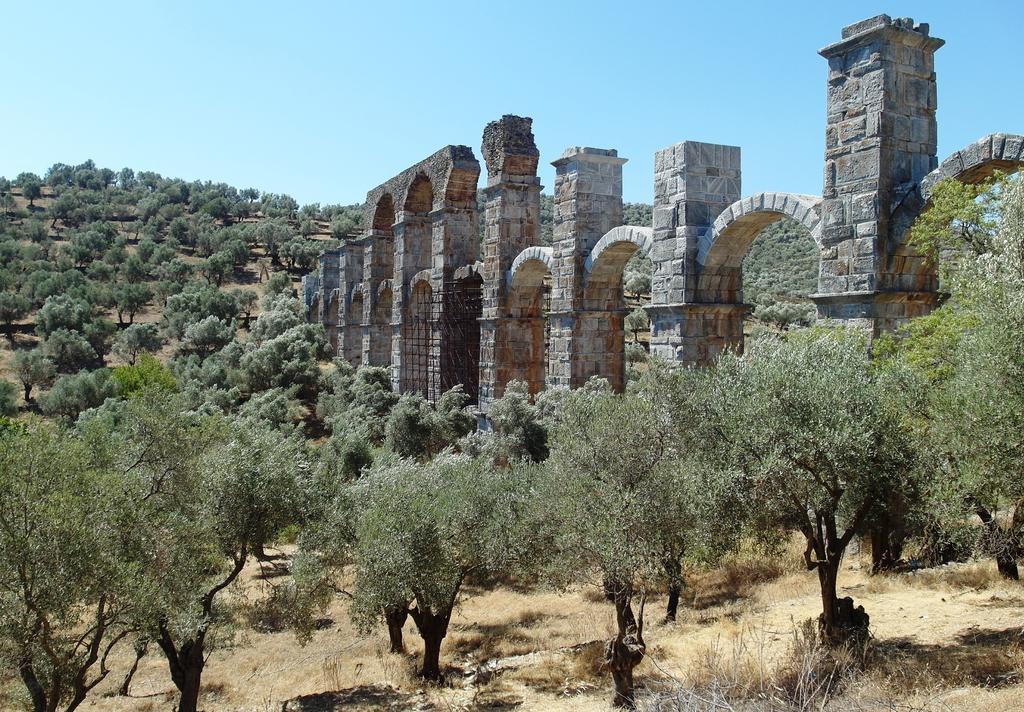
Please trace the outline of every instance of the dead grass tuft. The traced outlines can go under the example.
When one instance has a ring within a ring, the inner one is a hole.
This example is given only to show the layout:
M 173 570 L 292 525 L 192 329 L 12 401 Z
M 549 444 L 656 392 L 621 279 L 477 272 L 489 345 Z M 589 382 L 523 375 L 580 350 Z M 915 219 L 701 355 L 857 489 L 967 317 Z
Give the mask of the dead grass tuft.
M 981 590 L 1003 586 L 1007 582 L 1000 575 L 994 562 L 988 561 L 978 561 L 964 564 L 953 564 L 929 569 L 925 569 L 899 576 L 902 580 L 913 587 L 946 590 L 968 589 Z

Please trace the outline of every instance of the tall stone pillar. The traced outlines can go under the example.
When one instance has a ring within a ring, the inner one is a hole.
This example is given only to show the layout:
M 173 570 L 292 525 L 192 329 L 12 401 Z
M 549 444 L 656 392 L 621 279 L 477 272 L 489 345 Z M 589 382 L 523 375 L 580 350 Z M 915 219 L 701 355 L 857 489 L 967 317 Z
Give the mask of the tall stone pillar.
M 614 376 L 602 361 L 607 351 L 604 340 L 615 338 L 615 331 L 621 332 L 622 324 L 609 323 L 609 311 L 587 311 L 584 301 L 585 272 L 584 259 L 601 237 L 611 229 L 623 224 L 622 192 L 622 166 L 627 160 L 619 157 L 615 149 L 571 147 L 552 163 L 556 169 L 555 190 L 552 292 L 550 313 L 547 382 L 548 388 L 578 388 L 594 375 Z
M 525 249 L 538 244 L 540 217 L 540 179 L 536 176 L 539 154 L 532 132 L 532 118 L 505 115 L 500 120 L 490 122 L 484 130 L 482 152 L 488 171 L 487 187 L 483 190 L 486 200 L 483 257 L 482 315 L 480 321 L 480 410 L 485 413 L 489 404 L 503 395 L 506 383 L 515 379 L 542 384 L 545 354 L 544 343 L 544 316 L 538 313 L 519 314 L 510 302 L 510 288 L 507 277 L 515 257 Z
M 945 42 L 929 36 L 928 25 L 881 15 L 844 27 L 841 40 L 819 51 L 829 62 L 822 241 L 823 249 L 816 300 L 819 316 L 861 325 L 876 333 L 933 307 L 935 280 L 914 278 L 922 273 L 906 263 L 914 258 L 894 244 L 891 218 L 900 201 L 910 193 L 914 185 L 936 167 L 936 88 L 933 53 Z
M 651 320 L 651 353 L 666 360 L 693 365 L 709 364 L 726 348 L 739 346 L 742 342 L 742 320 L 747 307 L 741 304 L 696 303 L 697 279 L 696 257 L 701 241 L 709 236 L 715 219 L 730 205 L 741 198 L 741 156 L 739 147 L 686 141 L 658 151 L 655 155 L 652 264 L 652 301 L 646 308 Z

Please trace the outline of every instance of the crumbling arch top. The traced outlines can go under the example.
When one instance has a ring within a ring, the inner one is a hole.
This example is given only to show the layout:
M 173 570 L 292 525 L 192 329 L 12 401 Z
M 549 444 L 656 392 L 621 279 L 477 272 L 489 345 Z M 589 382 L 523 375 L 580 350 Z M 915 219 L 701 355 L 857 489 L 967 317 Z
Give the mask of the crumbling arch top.
M 1012 134 L 996 133 L 986 136 L 971 144 L 955 152 L 940 163 L 939 167 L 921 180 L 921 193 L 926 199 L 934 185 L 942 179 L 953 178 L 965 183 L 978 183 L 988 178 L 997 171 L 1012 172 L 1019 171 L 1024 163 L 1024 136 Z
M 906 249 L 905 240 L 914 221 L 930 207 L 930 193 L 937 183 L 945 179 L 954 179 L 967 184 L 979 183 L 992 176 L 996 171 L 1011 172 L 1019 171 L 1024 165 L 1024 136 L 1014 134 L 992 133 L 950 155 L 905 194 L 894 211 L 890 236 L 890 251 L 894 254 Z
M 413 165 L 387 181 L 368 191 L 363 208 L 364 224 L 380 230 L 374 220 L 378 204 L 385 194 L 392 196 L 392 204 L 396 211 L 407 204 L 410 190 L 419 175 L 430 181 L 433 190 L 430 211 L 442 209 L 446 204 L 468 206 L 475 205 L 480 166 L 470 147 L 461 145 L 448 145 L 425 159 Z

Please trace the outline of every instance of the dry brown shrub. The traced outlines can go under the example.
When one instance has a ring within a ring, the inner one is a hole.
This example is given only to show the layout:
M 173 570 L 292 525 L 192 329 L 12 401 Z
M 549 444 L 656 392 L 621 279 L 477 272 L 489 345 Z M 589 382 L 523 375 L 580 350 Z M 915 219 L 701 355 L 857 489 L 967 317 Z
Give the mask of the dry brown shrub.
M 944 589 L 948 590 L 967 589 L 982 590 L 1004 585 L 1007 581 L 1001 577 L 994 563 L 990 561 L 978 561 L 965 564 L 954 564 L 922 570 L 900 576 L 900 580 L 911 586 L 940 590 Z
M 859 656 L 845 650 L 829 650 L 820 643 L 813 620 L 794 628 L 789 651 L 783 655 L 773 655 L 770 644 L 771 633 L 762 627 L 743 626 L 725 640 L 720 637 L 698 650 L 686 679 L 673 684 L 655 683 L 640 708 L 650 710 L 756 709 L 778 711 L 824 709 L 853 679 L 859 666 Z

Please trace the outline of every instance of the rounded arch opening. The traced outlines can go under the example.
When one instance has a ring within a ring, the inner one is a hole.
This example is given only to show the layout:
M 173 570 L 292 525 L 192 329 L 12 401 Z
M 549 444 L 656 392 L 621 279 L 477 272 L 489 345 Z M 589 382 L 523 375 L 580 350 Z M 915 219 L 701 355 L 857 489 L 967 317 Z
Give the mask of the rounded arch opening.
M 392 358 L 392 323 L 393 295 L 389 279 L 379 284 L 372 316 L 370 347 L 368 355 L 370 365 L 377 366 L 386 366 L 391 364 Z
M 518 380 L 527 383 L 530 394 L 535 394 L 544 389 L 548 355 L 549 335 L 548 314 L 550 310 L 551 286 L 551 274 L 548 263 L 540 257 L 534 256 L 519 262 L 512 275 L 508 299 L 510 322 L 506 333 L 504 366 L 499 373 L 499 383 L 502 390 L 509 381 Z
M 388 235 L 392 234 L 395 217 L 394 201 L 390 193 L 384 193 L 379 199 L 375 207 L 372 224 L 372 229 Z
M 414 178 L 407 191 L 405 202 L 403 208 L 404 211 L 421 215 L 429 214 L 433 210 L 434 190 L 430 179 L 425 173 L 420 173 Z
M 396 254 L 396 259 L 401 258 L 402 273 L 409 280 L 415 274 L 432 266 L 433 231 L 429 216 L 432 209 L 433 197 L 433 185 L 428 177 L 421 173 L 416 176 L 408 189 L 404 206 L 402 237 L 400 248 L 401 255 Z
M 362 361 L 362 330 L 364 301 L 362 285 L 356 285 L 350 294 L 344 330 L 344 356 L 352 365 L 359 366 Z
M 598 241 L 584 263 L 586 274 L 582 298 L 583 311 L 580 317 L 580 329 L 587 341 L 578 363 L 573 367 L 580 379 L 598 376 L 607 379 L 614 390 L 624 390 L 627 378 L 626 364 L 627 360 L 626 333 L 630 335 L 628 354 L 630 362 L 646 360 L 649 347 L 649 322 L 644 305 L 649 302 L 651 265 L 647 256 L 653 244 L 653 233 L 650 227 L 622 226 L 611 230 Z M 633 283 L 627 293 L 627 280 Z
M 892 218 L 892 242 L 888 247 L 880 281 L 883 288 L 895 291 L 917 293 L 918 297 L 908 302 L 907 318 L 924 314 L 933 308 L 941 291 L 937 266 L 929 256 L 921 253 L 909 240 L 912 228 L 917 219 L 932 209 L 931 194 L 936 185 L 942 181 L 951 179 L 967 185 L 979 185 L 989 180 L 998 172 L 1009 174 L 1019 173 L 1024 165 L 1024 136 L 1010 134 L 996 133 L 987 136 L 955 152 L 940 163 L 938 167 L 922 179 L 916 191 L 912 191 L 900 204 Z
M 738 201 L 724 210 L 714 223 L 711 230 L 700 240 L 696 260 L 698 272 L 695 294 L 695 302 L 715 304 L 744 304 L 743 265 L 755 242 L 772 224 L 785 220 L 801 225 L 812 238 L 816 246 L 820 241 L 820 197 L 780 193 L 762 193 Z
M 416 279 L 411 286 L 406 317 L 403 321 L 401 375 L 401 392 L 406 393 L 417 393 L 425 397 L 429 397 L 430 365 L 433 349 L 433 321 L 432 317 L 433 291 L 429 281 L 425 279 Z
M 820 265 L 820 249 L 814 238 L 805 226 L 787 216 L 771 223 L 756 235 L 742 262 L 742 299 L 753 307 L 747 318 L 744 330 L 746 337 L 755 336 L 767 330 L 777 331 L 813 324 L 816 318 L 816 310 L 810 295 L 816 292 Z

